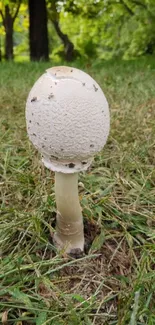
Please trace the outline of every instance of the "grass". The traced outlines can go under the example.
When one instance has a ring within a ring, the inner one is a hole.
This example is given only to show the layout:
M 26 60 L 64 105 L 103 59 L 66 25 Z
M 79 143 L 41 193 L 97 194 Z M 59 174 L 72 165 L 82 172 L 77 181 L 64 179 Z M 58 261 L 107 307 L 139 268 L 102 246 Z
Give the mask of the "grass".
M 51 64 L 47 63 L 1 63 L 0 68 L 0 224 L 0 323 L 4 325 L 41 325 L 45 324 L 52 325 L 104 325 L 155 325 L 155 162 L 155 63 L 153 59 L 143 58 L 136 61 L 126 62 L 117 61 L 105 62 L 95 62 L 91 64 L 77 63 L 77 66 L 87 71 L 100 83 L 110 103 L 111 115 L 111 132 L 108 142 L 103 151 L 96 158 L 87 173 L 81 173 L 79 177 L 79 190 L 84 219 L 89 221 L 93 226 L 98 225 L 100 229 L 100 233 L 96 235 L 87 255 L 77 260 L 58 254 L 52 244 L 50 237 L 52 230 L 52 223 L 55 217 L 54 174 L 43 167 L 40 161 L 40 156 L 31 145 L 27 138 L 24 113 L 25 107 L 25 101 L 29 91 L 34 82 Z

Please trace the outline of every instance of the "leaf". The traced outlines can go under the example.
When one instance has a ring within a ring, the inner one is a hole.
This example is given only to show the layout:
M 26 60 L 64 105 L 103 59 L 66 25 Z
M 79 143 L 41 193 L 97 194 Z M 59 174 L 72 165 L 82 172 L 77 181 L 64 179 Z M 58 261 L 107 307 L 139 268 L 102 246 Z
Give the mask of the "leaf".
M 7 325 L 8 323 L 8 310 L 4 311 L 2 314 L 2 318 L 1 316 L 2 323 L 3 325 Z
M 103 229 L 101 229 L 101 233 L 97 236 L 95 238 L 92 244 L 90 249 L 90 253 L 92 253 L 98 250 L 100 250 L 105 240 L 105 235 Z
M 73 299 L 74 299 L 79 302 L 82 303 L 83 307 L 87 308 L 89 305 L 89 304 L 81 295 L 77 294 L 72 294 L 74 295 L 71 295 Z
M 32 305 L 31 301 L 27 295 L 19 290 L 20 289 L 12 289 L 14 290 L 9 290 L 9 292 L 15 299 L 20 300 L 20 302 L 24 304 L 26 307 L 31 307 L 32 309 Z
M 43 312 L 39 313 L 39 314 L 36 320 L 36 325 L 43 325 L 46 321 L 47 317 L 47 313 L 46 312 Z

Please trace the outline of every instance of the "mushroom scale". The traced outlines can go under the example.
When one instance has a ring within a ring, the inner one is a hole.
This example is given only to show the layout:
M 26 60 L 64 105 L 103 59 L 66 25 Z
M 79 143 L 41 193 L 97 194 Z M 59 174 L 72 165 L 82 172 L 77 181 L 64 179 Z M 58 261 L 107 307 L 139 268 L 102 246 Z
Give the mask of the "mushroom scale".
M 93 156 L 103 148 L 106 142 L 109 133 L 110 125 L 109 109 L 107 101 L 100 87 L 89 75 L 82 71 L 75 68 L 62 66 L 48 69 L 38 80 L 34 85 L 29 94 L 26 106 L 26 111 L 27 131 L 30 139 L 36 148 L 41 152 L 44 165 L 51 170 L 58 172 L 71 173 L 78 172 L 82 170 L 86 170 L 91 163 Z

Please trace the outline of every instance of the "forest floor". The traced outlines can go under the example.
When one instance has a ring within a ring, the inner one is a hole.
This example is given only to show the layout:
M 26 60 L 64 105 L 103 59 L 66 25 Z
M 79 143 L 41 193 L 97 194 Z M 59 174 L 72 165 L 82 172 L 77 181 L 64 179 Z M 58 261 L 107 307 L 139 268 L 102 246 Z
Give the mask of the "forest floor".
M 77 66 L 83 69 L 94 77 L 102 87 L 110 105 L 111 117 L 111 130 L 108 142 L 102 152 L 97 156 L 88 172 L 79 174 L 79 190 L 84 219 L 89 226 L 90 232 L 87 236 L 94 240 L 85 255 L 77 260 L 56 252 L 51 241 L 52 224 L 55 217 L 54 174 L 42 166 L 40 156 L 29 142 L 26 132 L 25 119 L 25 103 L 27 95 L 35 80 L 53 63 L 0 63 L 0 70 L 0 324 L 7 325 L 46 325 L 117 325 L 155 325 L 155 140 L 155 59 L 143 58 L 134 61 L 122 62 L 118 60 L 106 62 L 96 62 L 91 65 L 78 63 Z

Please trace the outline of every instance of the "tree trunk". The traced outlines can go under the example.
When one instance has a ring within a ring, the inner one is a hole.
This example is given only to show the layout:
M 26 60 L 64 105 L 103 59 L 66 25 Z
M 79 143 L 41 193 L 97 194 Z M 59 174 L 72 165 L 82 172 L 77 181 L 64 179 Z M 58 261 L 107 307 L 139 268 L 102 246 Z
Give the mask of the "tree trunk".
M 59 23 L 57 20 L 53 20 L 53 23 L 56 31 L 58 35 L 62 41 L 64 45 L 65 51 L 65 57 L 66 61 L 72 61 L 74 57 L 74 47 L 73 43 L 69 40 L 68 36 L 62 32 L 60 28 Z
M 7 29 L 6 30 L 5 46 L 5 59 L 8 60 L 13 60 L 14 55 L 13 54 L 13 25 L 9 25 L 11 26 Z
M 46 0 L 29 0 L 29 18 L 30 26 L 29 30 L 30 44 L 30 57 L 32 61 L 47 60 L 49 59 L 48 38 L 47 23 L 47 21 Z
M 5 8 L 5 30 L 6 34 L 5 39 L 5 56 L 6 60 L 13 60 L 13 19 L 10 13 L 10 10 L 8 5 L 6 5 Z

